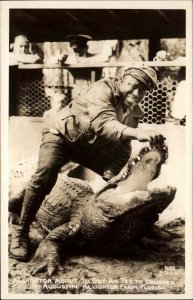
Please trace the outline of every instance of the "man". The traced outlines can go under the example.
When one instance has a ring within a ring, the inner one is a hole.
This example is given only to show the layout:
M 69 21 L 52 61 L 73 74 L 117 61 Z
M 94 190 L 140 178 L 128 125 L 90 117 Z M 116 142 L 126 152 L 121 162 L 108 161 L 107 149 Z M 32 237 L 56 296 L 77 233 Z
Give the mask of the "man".
M 66 63 L 70 64 L 83 63 L 85 62 L 85 58 L 88 58 L 93 57 L 94 55 L 88 52 L 88 47 L 87 42 L 92 39 L 91 36 L 79 34 L 75 35 L 70 35 L 66 37 L 68 40 L 70 44 L 70 48 L 73 50 L 71 55 L 69 55 L 69 56 L 65 62 Z M 87 63 L 87 59 L 86 60 Z
M 65 61 L 64 63 L 67 64 L 80 64 L 91 64 L 99 62 L 104 62 L 108 61 L 109 57 L 109 54 L 102 53 L 98 54 L 93 54 L 89 52 L 89 49 L 88 42 L 92 40 L 92 37 L 88 35 L 80 34 L 76 34 L 78 35 L 70 35 L 66 37 L 68 40 L 70 44 L 70 48 L 72 49 L 72 52 Z M 89 68 L 73 68 L 68 72 L 72 75 L 74 79 L 74 83 L 72 91 L 71 90 L 72 95 L 72 99 L 78 98 L 82 95 L 83 91 L 89 87 L 91 83 L 91 69 Z M 95 81 L 101 79 L 102 75 L 102 68 L 92 68 L 92 71 L 94 71 L 95 77 Z
M 103 176 L 107 180 L 111 178 L 119 172 L 128 159 L 131 153 L 131 140 L 136 139 L 141 142 L 145 141 L 149 141 L 159 133 L 136 128 L 138 121 L 142 114 L 140 106 L 140 102 L 147 91 L 152 89 L 155 85 L 157 80 L 156 72 L 151 68 L 147 67 L 142 69 L 134 68 L 130 68 L 125 71 L 123 79 L 120 81 L 116 79 L 108 80 L 99 80 L 89 87 L 83 98 L 76 99 L 69 104 L 58 113 L 55 127 L 44 131 L 43 136 L 42 144 L 40 148 L 38 168 L 32 177 L 26 190 L 18 228 L 12 237 L 12 241 L 10 247 L 10 252 L 12 256 L 19 260 L 27 260 L 29 255 L 28 242 L 28 234 L 30 225 L 37 211 L 46 195 L 49 194 L 56 182 L 58 174 L 61 168 L 71 160 L 75 161 Z
M 43 113 L 43 118 L 45 122 L 46 126 L 50 127 L 49 128 L 54 126 L 55 124 L 55 119 L 56 115 L 65 105 L 65 95 L 63 93 L 59 93 L 55 92 L 49 97 L 51 98 L 50 101 L 51 108 Z

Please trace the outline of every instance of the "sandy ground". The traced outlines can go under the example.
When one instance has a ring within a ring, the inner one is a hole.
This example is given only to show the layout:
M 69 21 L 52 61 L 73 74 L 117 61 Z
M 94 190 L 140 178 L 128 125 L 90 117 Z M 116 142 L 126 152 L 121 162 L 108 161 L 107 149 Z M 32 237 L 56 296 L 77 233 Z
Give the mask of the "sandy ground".
M 158 224 L 161 227 L 171 232 L 178 233 L 180 236 L 167 242 L 157 241 L 158 244 L 148 245 L 143 245 L 140 253 L 128 253 L 128 257 L 100 257 L 93 253 L 89 253 L 81 249 L 72 249 L 62 262 L 61 267 L 57 274 L 50 278 L 42 273 L 35 277 L 31 276 L 30 272 L 32 267 L 30 263 L 21 263 L 9 257 L 9 294 L 82 294 L 82 293 L 99 295 L 104 294 L 184 294 L 184 238 L 185 216 L 185 201 L 184 196 L 186 188 L 185 183 L 185 128 L 181 126 L 177 128 L 170 124 L 167 126 L 159 126 L 159 131 L 167 137 L 167 141 L 169 148 L 169 157 L 167 162 L 162 168 L 159 178 L 150 184 L 150 187 L 172 185 L 177 187 L 177 192 L 174 200 L 170 205 L 160 216 Z M 15 160 L 11 162 L 9 175 L 11 188 L 10 192 L 16 192 L 20 187 L 23 182 L 31 176 L 36 167 L 37 155 Z M 90 173 L 83 179 L 88 179 L 94 191 L 101 187 L 104 183 L 99 176 L 94 176 Z M 37 239 L 36 230 L 34 227 L 31 232 L 31 237 L 34 238 L 34 252 L 37 245 Z M 133 157 L 139 152 L 140 143 L 136 142 L 133 145 Z

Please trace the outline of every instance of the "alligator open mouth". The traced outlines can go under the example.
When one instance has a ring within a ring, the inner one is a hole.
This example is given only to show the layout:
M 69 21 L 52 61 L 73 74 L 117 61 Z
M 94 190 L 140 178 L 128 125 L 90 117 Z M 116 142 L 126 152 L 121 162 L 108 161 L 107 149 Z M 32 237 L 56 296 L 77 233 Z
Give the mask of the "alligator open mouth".
M 165 143 L 165 139 L 162 135 L 158 135 L 154 137 L 156 138 L 152 138 L 150 142 L 150 146 L 148 147 L 143 148 L 137 156 L 133 159 L 128 161 L 124 167 L 122 169 L 117 176 L 113 177 L 101 190 L 97 192 L 97 196 L 106 190 L 110 188 L 116 187 L 118 183 L 128 178 L 132 172 L 133 168 L 138 164 L 139 164 L 142 159 L 147 153 L 151 152 L 155 152 L 159 153 L 159 158 L 160 156 L 159 162 L 156 166 L 156 170 L 155 174 L 152 179 L 153 180 L 158 177 L 159 173 L 160 173 L 161 165 L 167 160 L 168 156 L 168 148 Z
M 160 172 L 160 168 L 163 163 L 167 160 L 168 156 L 168 148 L 165 144 L 164 140 L 165 140 L 163 136 L 161 135 L 159 135 L 157 136 L 151 140 L 150 145 L 149 147 L 146 147 L 142 149 L 136 158 L 132 159 L 133 160 L 129 162 L 128 160 L 127 164 L 124 167 L 119 174 L 121 175 L 117 180 L 112 183 L 117 183 L 123 180 L 127 179 L 131 172 L 133 167 L 139 162 L 141 161 L 142 157 L 146 154 L 151 151 L 158 151 L 160 155 L 160 161 L 157 168 Z M 153 179 L 155 179 L 159 174 L 159 172 L 157 172 Z M 124 173 L 122 174 L 121 174 L 123 169 L 124 169 Z M 116 176 L 117 177 L 120 175 Z

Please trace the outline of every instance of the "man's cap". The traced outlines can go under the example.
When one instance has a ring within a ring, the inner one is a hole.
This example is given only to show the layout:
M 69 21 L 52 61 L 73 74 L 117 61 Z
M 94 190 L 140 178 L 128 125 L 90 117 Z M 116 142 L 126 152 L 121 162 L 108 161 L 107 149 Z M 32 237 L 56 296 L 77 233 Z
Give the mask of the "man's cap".
M 78 34 L 76 35 L 70 35 L 66 36 L 66 38 L 70 43 L 70 47 L 72 48 L 76 48 L 80 46 L 85 46 L 89 40 L 93 39 L 92 38 L 91 36 L 82 34 Z
M 145 67 L 141 68 L 140 68 L 133 67 L 126 69 L 124 73 L 123 77 L 127 75 L 130 75 L 142 82 L 147 86 L 149 90 L 151 90 L 156 86 L 157 82 L 157 74 L 155 70 L 153 68 L 149 67 Z

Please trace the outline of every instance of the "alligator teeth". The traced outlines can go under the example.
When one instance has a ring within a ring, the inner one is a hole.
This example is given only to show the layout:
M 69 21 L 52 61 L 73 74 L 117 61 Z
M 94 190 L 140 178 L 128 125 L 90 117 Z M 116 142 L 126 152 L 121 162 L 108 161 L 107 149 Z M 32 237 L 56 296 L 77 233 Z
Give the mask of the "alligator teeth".
M 127 176 L 127 172 L 122 175 L 122 179 L 125 179 Z
M 132 164 L 134 167 L 136 163 L 133 161 L 132 160 Z
M 137 156 L 137 160 L 140 161 L 141 159 L 141 157 L 139 156 Z

